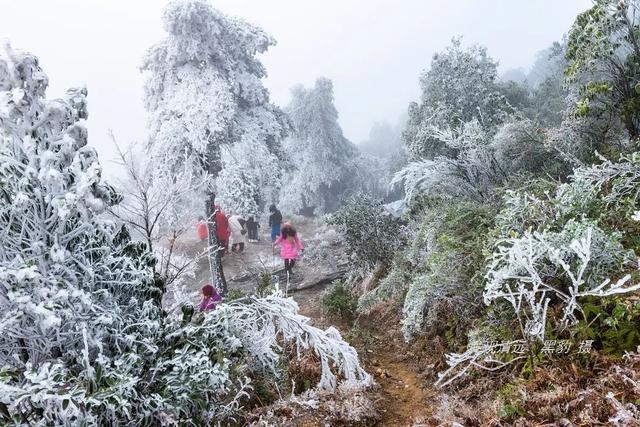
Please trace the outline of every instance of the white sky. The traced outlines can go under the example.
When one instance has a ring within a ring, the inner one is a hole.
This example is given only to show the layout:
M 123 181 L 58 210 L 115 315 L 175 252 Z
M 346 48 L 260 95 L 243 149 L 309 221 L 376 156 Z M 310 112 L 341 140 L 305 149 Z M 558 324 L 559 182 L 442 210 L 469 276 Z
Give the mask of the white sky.
M 266 84 L 276 105 L 285 105 L 289 99 L 289 88 L 298 83 L 312 85 L 316 77 L 323 75 L 333 80 L 336 103 L 345 135 L 355 143 L 366 139 L 373 122 L 384 120 L 395 122 L 406 109 L 409 102 L 419 97 L 418 75 L 429 64 L 432 54 L 448 44 L 452 36 L 463 35 L 466 43 L 477 42 L 488 47 L 490 55 L 500 61 L 502 70 L 530 66 L 536 52 L 546 47 L 566 33 L 578 13 L 589 7 L 589 0 L 231 0 L 212 0 L 213 5 L 229 14 L 240 16 L 262 27 L 277 39 L 278 44 L 262 57 L 269 74 Z M 146 49 L 164 36 L 161 19 L 165 0 L 0 0 L 0 41 L 9 40 L 14 48 L 31 51 L 37 55 L 51 82 L 49 97 L 61 97 L 67 87 L 86 85 L 89 91 L 89 118 L 90 143 L 96 147 L 107 172 L 113 170 L 108 161 L 114 157 L 114 148 L 107 136 L 107 130 L 112 129 L 121 145 L 144 140 L 146 118 L 141 99 L 143 79 L 137 68 Z

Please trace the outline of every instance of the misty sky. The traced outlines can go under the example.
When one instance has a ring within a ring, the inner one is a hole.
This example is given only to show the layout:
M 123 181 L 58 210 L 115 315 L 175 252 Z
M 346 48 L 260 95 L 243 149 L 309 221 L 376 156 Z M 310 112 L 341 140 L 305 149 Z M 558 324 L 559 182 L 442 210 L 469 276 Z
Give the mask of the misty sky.
M 345 135 L 354 142 L 365 140 L 374 121 L 396 122 L 406 109 L 409 101 L 419 97 L 418 75 L 429 65 L 432 54 L 447 45 L 454 35 L 464 35 L 464 43 L 478 42 L 488 47 L 490 55 L 501 62 L 501 70 L 530 66 L 536 53 L 567 33 L 576 15 L 591 5 L 590 0 L 333 0 L 313 1 L 291 0 L 213 0 L 212 4 L 226 13 L 240 16 L 262 27 L 277 39 L 278 44 L 262 57 L 269 74 L 266 84 L 276 105 L 285 105 L 289 99 L 289 88 L 298 82 L 310 86 L 318 75 L 333 79 L 336 103 Z M 0 41 L 9 40 L 14 48 L 31 51 L 37 55 L 51 82 L 49 97 L 60 97 L 67 87 L 86 85 L 89 91 L 89 118 L 90 143 L 96 147 L 107 172 L 113 170 L 108 161 L 114 157 L 114 150 L 106 131 L 112 128 L 120 145 L 144 140 L 146 116 L 141 102 L 143 77 L 138 68 L 145 50 L 164 36 L 161 19 L 164 0 L 0 0 Z

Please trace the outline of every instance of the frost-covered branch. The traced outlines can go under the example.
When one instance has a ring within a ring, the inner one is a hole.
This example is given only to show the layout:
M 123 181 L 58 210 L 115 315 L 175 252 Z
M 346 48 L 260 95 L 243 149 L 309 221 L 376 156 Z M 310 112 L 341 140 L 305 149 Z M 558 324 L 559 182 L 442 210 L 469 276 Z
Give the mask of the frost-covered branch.
M 294 343 L 300 357 L 301 350 L 312 349 L 320 360 L 322 370 L 319 388 L 327 390 L 336 390 L 337 378 L 332 369 L 337 369 L 338 373 L 351 385 L 365 386 L 372 383 L 372 379 L 360 365 L 355 349 L 345 342 L 335 328 L 331 327 L 324 331 L 310 325 L 310 319 L 299 314 L 297 304 L 290 298 L 285 298 L 278 294 L 262 298 L 249 297 L 250 303 L 238 302 L 223 305 L 217 310 L 207 316 L 228 328 L 230 333 L 238 337 L 243 344 L 262 366 L 275 371 L 279 358 L 277 351 L 281 350 L 279 336 L 286 342 Z
M 581 311 L 579 299 L 586 296 L 594 296 L 603 297 L 632 292 L 640 289 L 640 284 L 628 285 L 629 277 L 625 277 L 613 283 L 608 279 L 596 282 L 608 268 L 622 261 L 603 251 L 619 250 L 600 230 L 589 226 L 572 229 L 568 226 L 562 234 L 544 233 L 525 233 L 522 237 L 505 239 L 499 243 L 489 262 L 484 297 L 486 305 L 501 299 L 509 302 L 516 313 L 524 316 L 528 320 L 525 330 L 527 337 L 543 341 L 545 337 L 545 326 L 547 322 L 547 308 L 552 298 L 560 301 L 563 312 L 560 322 L 564 326 L 575 324 L 578 320 L 575 313 Z M 598 240 L 598 245 L 593 240 L 595 236 Z

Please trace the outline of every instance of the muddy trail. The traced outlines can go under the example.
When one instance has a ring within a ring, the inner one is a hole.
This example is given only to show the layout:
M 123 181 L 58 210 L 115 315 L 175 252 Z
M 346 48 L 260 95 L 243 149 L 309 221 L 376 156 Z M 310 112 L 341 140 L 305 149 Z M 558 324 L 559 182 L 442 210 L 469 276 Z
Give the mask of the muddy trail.
M 321 303 L 322 293 L 327 285 L 322 285 L 291 293 L 292 297 L 299 304 L 301 314 L 311 318 L 316 326 L 323 328 L 334 325 L 349 342 L 356 347 L 366 370 L 373 375 L 380 388 L 380 396 L 376 401 L 376 408 L 381 416 L 379 426 L 412 426 L 427 425 L 428 420 L 432 414 L 429 410 L 429 400 L 435 397 L 432 391 L 423 387 L 424 382 L 412 364 L 404 359 L 403 355 L 398 353 L 398 347 L 385 336 L 380 336 L 370 332 L 363 327 L 353 326 L 335 319 L 327 319 L 323 313 Z
M 373 332 L 381 330 L 379 324 L 371 328 L 350 324 L 339 319 L 329 318 L 323 313 L 321 301 L 323 292 L 332 281 L 343 276 L 347 267 L 339 238 L 327 246 L 318 224 L 310 223 L 297 224 L 298 231 L 305 247 L 305 253 L 294 269 L 294 274 L 287 283 L 281 259 L 272 248 L 270 237 L 263 226 L 259 242 L 248 242 L 243 254 L 231 253 L 223 257 L 223 264 L 230 292 L 235 289 L 248 293 L 255 291 L 260 274 L 267 273 L 299 304 L 300 313 L 312 319 L 314 325 L 323 329 L 332 325 L 357 349 L 364 367 L 374 378 L 377 384 L 375 395 L 375 406 L 380 415 L 380 426 L 411 426 L 428 425 L 428 420 L 431 415 L 429 401 L 436 397 L 430 389 L 424 387 L 425 382 L 411 363 L 401 351 L 402 346 L 390 339 L 388 334 Z M 198 265 L 196 282 L 192 290 L 194 296 L 202 284 L 208 281 L 208 266 L 205 258 Z M 202 244 L 194 239 L 183 242 L 184 248 L 191 252 L 199 250 Z M 321 257 L 306 255 L 319 245 L 325 246 Z

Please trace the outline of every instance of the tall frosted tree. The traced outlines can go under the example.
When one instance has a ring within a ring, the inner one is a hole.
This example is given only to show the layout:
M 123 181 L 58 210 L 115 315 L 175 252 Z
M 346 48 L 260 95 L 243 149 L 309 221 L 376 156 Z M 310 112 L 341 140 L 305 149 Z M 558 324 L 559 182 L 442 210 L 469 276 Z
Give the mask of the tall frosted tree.
M 450 46 L 433 56 L 430 69 L 424 72 L 420 78 L 422 93 L 420 103 L 410 103 L 407 128 L 403 136 L 409 153 L 413 160 L 420 158 L 432 158 L 439 155 L 455 156 L 456 152 L 433 136 L 433 128 L 448 129 L 461 133 L 467 123 L 474 121 L 480 124 L 484 131 L 492 131 L 508 117 L 512 109 L 498 86 L 497 63 L 487 53 L 486 48 L 476 45 L 464 49 L 459 38 L 454 38 Z
M 197 170 L 216 179 L 225 167 L 243 167 L 238 164 L 230 164 L 235 158 L 232 154 L 226 162 L 223 153 L 232 153 L 240 147 L 253 156 L 252 163 L 258 165 L 277 165 L 281 156 L 281 141 L 287 130 L 287 121 L 281 111 L 270 102 L 268 93 L 262 81 L 267 71 L 255 55 L 264 52 L 276 42 L 261 29 L 240 19 L 228 17 L 203 0 L 180 0 L 169 3 L 163 16 L 167 37 L 149 50 L 144 59 L 142 69 L 147 75 L 145 90 L 145 106 L 149 113 L 150 128 L 149 155 L 161 157 L 167 168 L 171 169 L 185 162 L 193 163 Z M 224 188 L 218 183 L 207 190 L 206 213 L 210 221 L 209 247 L 217 247 L 213 209 L 217 194 L 225 191 L 233 195 L 238 189 Z M 226 286 L 219 252 L 209 255 L 212 276 L 217 287 L 224 293 Z M 225 183 L 243 182 L 236 179 L 226 179 Z M 271 185 L 277 185 L 275 178 Z
M 287 174 L 284 179 L 280 200 L 285 209 L 292 212 L 314 208 L 317 213 L 330 211 L 336 208 L 341 193 L 344 189 L 342 184 L 347 173 L 347 165 L 357 154 L 357 150 L 353 144 L 345 138 L 338 122 L 338 113 L 334 104 L 333 85 L 330 79 L 320 76 L 312 88 L 308 89 L 298 85 L 292 89 L 292 100 L 286 110 L 292 122 L 293 128 L 292 134 L 285 142 L 285 149 L 293 164 L 294 170 Z

